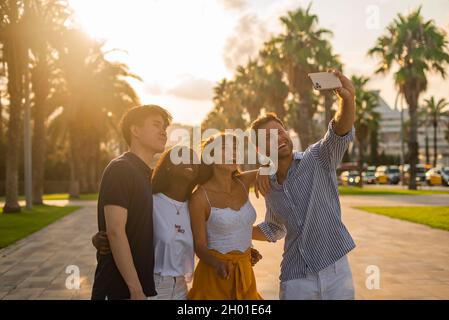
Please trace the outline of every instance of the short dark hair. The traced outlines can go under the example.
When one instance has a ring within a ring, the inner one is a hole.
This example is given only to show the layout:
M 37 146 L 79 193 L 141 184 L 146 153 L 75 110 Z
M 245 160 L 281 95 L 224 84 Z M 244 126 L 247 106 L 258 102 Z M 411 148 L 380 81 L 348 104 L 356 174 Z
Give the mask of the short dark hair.
M 124 114 L 121 120 L 120 125 L 123 137 L 129 146 L 131 145 L 131 126 L 136 125 L 141 126 L 148 117 L 156 115 L 160 115 L 163 119 L 166 126 L 170 124 L 172 120 L 171 114 L 165 109 L 157 105 L 141 105 L 143 106 L 138 106 L 128 109 Z
M 254 142 L 257 147 L 257 130 L 259 129 L 266 124 L 271 121 L 275 121 L 279 123 L 285 130 L 286 128 L 282 121 L 276 114 L 272 112 L 269 112 L 264 115 L 259 116 L 258 118 L 251 123 L 250 128 L 250 129 L 255 131 L 255 140 Z

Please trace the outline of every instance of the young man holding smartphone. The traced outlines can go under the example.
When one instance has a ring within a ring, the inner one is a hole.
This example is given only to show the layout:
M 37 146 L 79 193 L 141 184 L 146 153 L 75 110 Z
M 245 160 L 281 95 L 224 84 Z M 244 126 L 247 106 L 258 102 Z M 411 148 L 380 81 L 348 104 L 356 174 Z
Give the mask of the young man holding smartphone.
M 354 299 L 354 291 L 351 271 L 346 254 L 355 247 L 354 241 L 342 222 L 336 175 L 336 169 L 354 136 L 355 104 L 354 87 L 350 80 L 335 70 L 334 74 L 343 85 L 335 90 L 341 101 L 335 117 L 329 124 L 329 128 L 324 138 L 312 145 L 303 152 L 293 152 L 293 144 L 283 123 L 274 114 L 268 114 L 254 121 L 251 127 L 255 130 L 266 129 L 278 130 L 278 168 L 276 173 L 269 177 L 259 175 L 256 187 L 265 197 L 267 209 L 265 221 L 253 228 L 253 239 L 274 242 L 286 236 L 280 279 L 280 299 L 296 300 L 303 299 L 309 300 L 320 299 Z M 270 138 L 267 134 L 266 150 L 270 150 Z
M 153 211 L 150 164 L 155 154 L 163 152 L 167 139 L 166 129 L 171 120 L 171 115 L 164 109 L 155 105 L 146 105 L 129 109 L 122 118 L 121 127 L 123 136 L 129 146 L 129 150 L 109 163 L 104 172 L 101 180 L 98 204 L 98 221 L 99 231 L 106 232 L 110 243 L 111 253 L 104 255 L 97 254 L 98 263 L 93 286 L 92 299 L 144 299 L 156 295 L 153 276 L 154 262 L 153 235 Z

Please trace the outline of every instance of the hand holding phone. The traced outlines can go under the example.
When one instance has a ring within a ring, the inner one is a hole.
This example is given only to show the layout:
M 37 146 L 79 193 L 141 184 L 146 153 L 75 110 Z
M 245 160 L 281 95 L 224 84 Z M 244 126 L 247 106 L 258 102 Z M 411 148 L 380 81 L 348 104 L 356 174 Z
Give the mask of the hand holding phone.
M 342 84 L 340 80 L 335 74 L 328 72 L 320 72 L 316 73 L 309 73 L 308 75 L 312 82 L 315 89 L 320 91 L 323 90 L 330 90 L 335 89 L 342 88 Z

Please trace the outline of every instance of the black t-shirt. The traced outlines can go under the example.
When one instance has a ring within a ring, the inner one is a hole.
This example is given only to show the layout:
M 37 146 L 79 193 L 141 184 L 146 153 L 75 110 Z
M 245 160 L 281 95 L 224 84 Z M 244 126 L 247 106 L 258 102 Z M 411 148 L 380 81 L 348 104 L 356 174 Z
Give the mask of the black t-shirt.
M 126 152 L 109 163 L 104 172 L 101 180 L 98 204 L 98 225 L 100 231 L 106 231 L 104 211 L 104 205 L 116 205 L 127 209 L 127 214 L 126 232 L 136 270 L 144 292 L 148 296 L 156 295 L 153 275 L 154 265 L 153 232 L 153 221 L 152 217 L 153 209 L 151 182 L 151 169 L 136 155 L 130 152 Z M 112 253 L 105 255 L 97 255 L 97 265 L 92 294 L 92 299 L 126 299 L 130 298 L 129 290 L 114 261 Z

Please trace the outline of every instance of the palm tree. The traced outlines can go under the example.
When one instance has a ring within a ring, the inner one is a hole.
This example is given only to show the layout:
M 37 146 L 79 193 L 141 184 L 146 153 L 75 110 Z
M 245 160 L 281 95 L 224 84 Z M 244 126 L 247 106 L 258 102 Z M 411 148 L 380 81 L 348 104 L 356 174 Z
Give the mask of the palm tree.
M 366 147 L 370 131 L 377 126 L 380 116 L 375 110 L 378 104 L 376 92 L 370 91 L 366 89 L 366 85 L 370 79 L 362 76 L 352 76 L 351 79 L 354 85 L 356 94 L 355 100 L 357 105 L 355 122 L 356 138 L 358 146 L 358 163 L 360 179 L 359 182 L 359 186 L 363 185 L 362 173 L 364 166 L 364 151 Z
M 287 111 L 285 104 L 286 99 L 289 93 L 289 89 L 284 80 L 284 75 L 280 63 L 280 54 L 273 41 L 266 42 L 263 48 L 259 53 L 263 67 L 261 74 L 260 72 L 261 90 L 260 94 L 263 98 L 263 105 L 267 111 L 275 112 L 282 121 L 285 121 Z
M 449 102 L 442 98 L 440 100 L 436 101 L 434 97 L 425 100 L 425 111 L 429 118 L 431 124 L 433 128 L 433 143 L 434 149 L 433 164 L 434 168 L 437 164 L 437 133 L 438 127 L 442 120 L 443 116 L 449 115 L 448 111 L 445 108 L 449 106 Z
M 51 114 L 52 110 L 50 103 L 55 92 L 55 82 L 60 81 L 60 75 L 56 69 L 55 44 L 61 41 L 61 37 L 63 33 L 64 26 L 71 14 L 66 1 L 58 0 L 33 0 L 33 5 L 32 10 L 27 17 L 27 24 L 30 28 L 28 41 L 32 55 L 32 65 L 31 74 L 32 88 L 34 95 L 32 112 L 34 123 L 33 142 L 32 146 L 33 150 L 33 203 L 38 204 L 43 204 L 44 169 L 46 154 L 46 147 L 47 143 L 46 134 L 47 129 L 46 124 L 47 117 Z
M 3 108 L 2 99 L 1 90 L 0 92 L 0 140 L 4 139 L 3 138 L 3 133 L 4 129 L 3 128 L 4 124 L 3 126 Z
M 234 81 L 230 81 L 226 79 L 222 79 L 214 88 L 214 95 L 213 99 L 214 107 L 212 111 L 208 113 L 208 114 L 201 124 L 202 129 L 205 130 L 210 128 L 214 128 L 218 130 L 224 130 L 228 128 L 237 128 L 244 129 L 247 124 L 243 116 L 244 110 L 241 102 L 240 101 L 240 94 L 236 84 Z
M 27 71 L 28 55 L 26 28 L 24 24 L 24 17 L 28 11 L 31 3 L 27 1 L 11 0 L 0 0 L 0 42 L 2 45 L 2 55 L 5 62 L 8 82 L 7 87 L 9 98 L 9 119 L 7 135 L 7 144 L 8 148 L 6 156 L 6 195 L 5 204 L 3 209 L 4 213 L 21 212 L 18 200 L 18 172 L 20 145 L 22 109 L 23 110 L 22 102 L 24 87 L 24 76 Z
M 0 141 L 4 142 L 3 141 L 4 125 L 3 111 L 4 109 L 2 98 L 3 98 L 3 84 L 0 88 Z M 3 60 L 1 47 L 0 49 L 0 78 L 2 82 L 6 75 L 6 70 Z
M 431 123 L 430 114 L 429 114 L 427 109 L 425 108 L 421 108 L 418 112 L 418 126 L 420 127 L 424 127 L 424 133 L 425 137 L 424 141 L 425 145 L 425 158 L 426 164 L 430 164 L 430 160 L 429 139 L 429 126 Z
M 78 197 L 80 192 L 95 192 L 97 188 L 101 143 L 107 140 L 111 131 L 111 115 L 117 115 L 114 119 L 118 119 L 124 110 L 139 103 L 139 98 L 128 80 L 132 78 L 139 80 L 141 79 L 130 72 L 127 66 L 121 63 L 113 62 L 106 59 L 103 49 L 103 43 L 99 43 L 89 38 L 79 30 L 74 29 L 65 31 L 62 44 L 58 48 L 60 67 L 63 75 L 65 91 L 63 95 L 63 110 L 55 120 L 64 123 L 58 127 L 64 130 L 63 134 L 67 137 L 69 144 L 70 175 L 71 180 L 69 193 L 71 197 Z
M 375 122 L 370 129 L 369 137 L 370 145 L 370 161 L 369 161 L 371 165 L 376 165 L 377 167 L 379 155 L 378 154 L 378 142 L 379 126 L 379 122 Z
M 336 69 L 342 71 L 343 66 L 340 60 L 339 55 L 334 54 L 330 42 L 326 42 L 320 47 L 316 55 L 319 66 L 320 71 L 325 72 L 331 69 Z M 323 92 L 324 98 L 324 107 L 325 111 L 324 120 L 325 130 L 327 130 L 327 127 L 334 115 L 332 108 L 335 102 L 335 96 L 331 90 L 326 90 Z
M 281 22 L 284 27 L 284 32 L 273 40 L 277 47 L 281 57 L 280 62 L 282 69 L 286 75 L 291 94 L 298 96 L 299 102 L 298 107 L 291 110 L 295 113 L 291 118 L 293 127 L 299 136 L 303 150 L 312 143 L 313 121 L 312 121 L 316 108 L 313 103 L 313 89 L 308 74 L 318 70 L 317 54 L 327 43 L 326 37 L 332 35 L 330 30 L 319 28 L 318 23 L 318 16 L 310 13 L 311 4 L 305 10 L 301 8 L 295 11 L 288 12 L 287 15 L 280 18 Z
M 228 79 L 224 78 L 216 84 L 217 85 L 213 88 L 214 94 L 213 99 L 214 107 L 206 116 L 203 120 L 201 124 L 201 129 L 206 130 L 209 128 L 217 128 L 217 130 L 224 130 L 226 127 L 220 128 L 224 121 L 220 121 L 222 117 L 225 122 L 229 118 L 223 116 L 224 109 L 223 106 L 227 98 Z
M 404 96 L 408 106 L 410 122 L 410 135 L 408 144 L 410 169 L 409 189 L 416 189 L 416 165 L 418 161 L 417 122 L 417 113 L 419 97 L 427 89 L 427 74 L 431 71 L 435 71 L 445 78 L 446 74 L 445 64 L 449 63 L 448 44 L 445 32 L 437 27 L 433 20 L 425 21 L 421 14 L 421 7 L 405 16 L 400 13 L 387 28 L 387 33 L 377 39 L 375 46 L 369 50 L 368 55 L 380 57 L 380 65 L 375 73 L 385 73 L 397 68 L 394 77 L 395 83 L 400 93 Z
M 234 82 L 236 84 L 242 106 L 248 112 L 250 121 L 254 121 L 259 115 L 263 105 L 262 86 L 262 81 L 265 80 L 264 74 L 264 69 L 257 60 L 250 59 L 246 65 L 247 66 L 238 66 Z
M 449 121 L 446 122 L 447 127 L 445 135 L 446 140 L 449 142 Z

